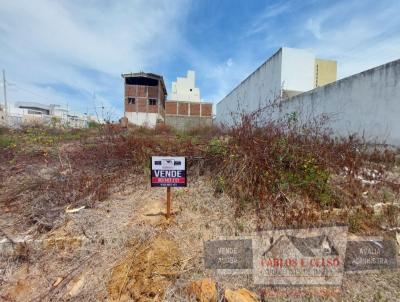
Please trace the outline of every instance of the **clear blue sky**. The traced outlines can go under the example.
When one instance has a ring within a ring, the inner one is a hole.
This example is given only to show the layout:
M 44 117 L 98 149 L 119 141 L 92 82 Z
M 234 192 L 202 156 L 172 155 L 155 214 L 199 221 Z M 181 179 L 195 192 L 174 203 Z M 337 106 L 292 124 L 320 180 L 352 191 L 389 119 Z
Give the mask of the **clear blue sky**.
M 122 112 L 122 84 L 121 73 L 141 70 L 163 74 L 169 91 L 171 83 L 178 76 L 184 76 L 189 68 L 195 70 L 203 99 L 216 103 L 281 46 L 305 48 L 312 50 L 317 56 L 338 60 L 339 78 L 400 58 L 400 0 L 356 0 L 334 1 L 329 0 L 273 1 L 238 0 L 102 1 L 84 1 L 0 0 L 0 68 L 6 70 L 9 83 L 9 101 L 38 101 L 44 103 L 59 103 L 81 112 L 93 112 L 93 107 L 103 104 L 118 117 Z

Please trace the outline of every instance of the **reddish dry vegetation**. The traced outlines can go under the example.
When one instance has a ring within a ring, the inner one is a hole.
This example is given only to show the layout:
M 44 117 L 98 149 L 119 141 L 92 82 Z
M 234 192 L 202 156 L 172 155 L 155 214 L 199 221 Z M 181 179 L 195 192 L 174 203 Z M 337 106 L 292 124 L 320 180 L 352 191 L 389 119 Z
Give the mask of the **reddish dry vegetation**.
M 379 227 L 379 221 L 370 218 L 371 212 L 370 201 L 383 186 L 398 197 L 400 184 L 385 179 L 385 171 L 394 167 L 396 151 L 369 146 L 357 137 L 333 139 L 324 119 L 301 124 L 291 117 L 275 122 L 270 121 L 260 124 L 256 114 L 242 116 L 240 122 L 233 127 L 222 129 L 216 127 L 195 129 L 183 133 L 174 131 L 166 126 L 158 126 L 155 130 L 133 127 L 124 130 L 118 126 L 108 125 L 100 128 L 83 130 L 25 129 L 12 131 L 3 129 L 1 134 L 3 142 L 0 146 L 1 190 L 0 206 L 7 212 L 22 214 L 20 221 L 25 225 L 34 225 L 40 233 L 53 229 L 61 212 L 68 206 L 83 205 L 90 206 L 107 198 L 115 184 L 120 182 L 130 174 L 149 174 L 149 159 L 151 155 L 182 155 L 188 157 L 189 178 L 205 173 L 213 179 L 216 194 L 224 192 L 235 200 L 237 216 L 248 209 L 256 209 L 260 229 L 268 222 L 274 226 L 286 225 L 306 226 L 338 222 L 349 223 L 354 231 L 376 231 Z M 369 197 L 365 198 L 365 191 L 371 191 Z M 366 185 L 369 181 L 373 186 Z
M 357 137 L 334 139 L 324 119 L 309 121 L 303 124 L 292 121 L 292 117 L 276 122 L 271 121 L 258 125 L 256 114 L 242 116 L 240 123 L 229 131 L 229 140 L 218 146 L 217 157 L 219 181 L 224 189 L 238 201 L 238 213 L 250 205 L 256 208 L 261 229 L 267 220 L 274 226 L 309 226 L 327 223 L 350 223 L 354 216 L 366 218 L 365 221 L 369 220 L 369 226 L 364 225 L 364 230 L 377 227 L 370 218 L 371 209 L 362 194 L 369 190 L 363 183 L 371 181 L 390 188 L 395 194 L 399 193 L 400 184 L 385 180 L 385 171 L 394 167 L 396 152 L 379 146 L 371 147 Z M 353 211 L 332 212 L 334 208 L 355 209 Z M 375 185 L 374 190 L 379 188 Z

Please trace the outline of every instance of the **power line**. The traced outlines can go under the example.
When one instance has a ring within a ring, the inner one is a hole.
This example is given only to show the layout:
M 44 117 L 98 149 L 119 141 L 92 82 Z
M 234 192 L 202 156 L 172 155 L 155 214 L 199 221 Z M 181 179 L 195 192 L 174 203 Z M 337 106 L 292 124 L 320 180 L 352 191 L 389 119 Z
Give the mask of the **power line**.
M 52 103 L 57 101 L 59 103 L 64 106 L 68 106 L 68 104 L 63 102 L 59 102 L 58 100 L 51 99 L 46 96 L 39 94 L 21 86 L 21 85 L 14 83 L 12 83 L 13 86 L 16 86 L 18 90 L 21 90 L 29 93 L 35 96 L 48 101 Z M 11 84 L 11 83 L 9 83 L 7 84 Z
M 18 87 L 17 88 L 17 89 L 27 92 L 40 98 L 43 99 L 47 100 L 51 102 L 54 102 L 54 100 L 48 99 L 50 98 L 44 96 L 40 94 L 38 94 L 28 89 L 21 87 L 21 86 L 14 83 L 12 84 Z M 65 105 L 64 103 L 63 105 Z

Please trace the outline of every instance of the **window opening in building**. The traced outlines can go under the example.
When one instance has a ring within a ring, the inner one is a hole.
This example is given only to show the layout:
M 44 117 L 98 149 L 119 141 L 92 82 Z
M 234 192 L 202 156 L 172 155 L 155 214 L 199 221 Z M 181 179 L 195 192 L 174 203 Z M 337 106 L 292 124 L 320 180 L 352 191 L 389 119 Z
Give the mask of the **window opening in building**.
M 136 102 L 135 98 L 131 97 L 128 97 L 128 104 L 135 104 L 135 100 Z
M 157 99 L 148 99 L 149 106 L 150 105 L 157 105 Z
M 134 85 L 151 86 L 158 86 L 158 80 L 150 78 L 144 77 L 126 77 L 125 79 L 125 83 L 128 85 Z

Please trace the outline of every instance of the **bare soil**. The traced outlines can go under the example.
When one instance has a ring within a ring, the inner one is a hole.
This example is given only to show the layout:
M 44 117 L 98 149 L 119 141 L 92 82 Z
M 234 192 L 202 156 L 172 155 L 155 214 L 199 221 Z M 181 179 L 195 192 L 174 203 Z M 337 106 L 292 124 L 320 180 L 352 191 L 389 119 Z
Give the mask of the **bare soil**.
M 220 236 L 245 235 L 254 231 L 255 226 L 254 213 L 250 212 L 241 217 L 235 217 L 233 203 L 225 194 L 215 195 L 214 190 L 206 177 L 201 177 L 193 181 L 187 189 L 174 190 L 173 199 L 174 216 L 168 221 L 165 217 L 165 190 L 149 188 L 146 176 L 133 176 L 118 188 L 114 188 L 115 192 L 111 197 L 92 208 L 86 208 L 74 213 L 65 213 L 61 226 L 35 240 L 42 240 L 42 244 L 33 248 L 28 247 L 24 254 L 11 257 L 3 257 L 1 263 L 2 276 L 0 294 L 1 299 L 5 301 L 160 301 L 185 301 L 184 290 L 189 281 L 205 277 L 210 277 L 219 282 L 219 286 L 232 288 L 245 287 L 252 289 L 251 276 L 222 276 L 204 269 L 202 257 L 203 240 L 214 239 Z M 371 274 L 352 274 L 345 277 L 342 290 L 342 296 L 331 299 L 342 301 L 397 301 L 400 296 L 400 272 L 397 270 Z M 280 300 L 293 301 L 293 297 Z M 311 301 L 324 300 L 324 298 L 316 298 Z

